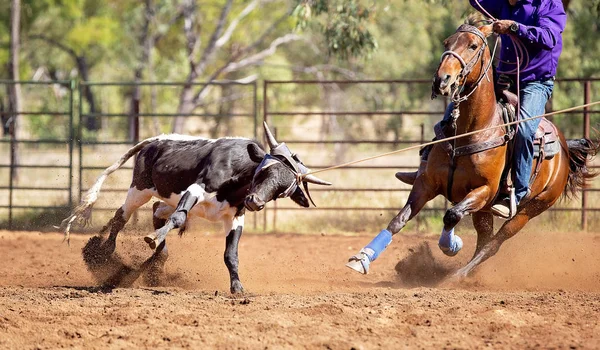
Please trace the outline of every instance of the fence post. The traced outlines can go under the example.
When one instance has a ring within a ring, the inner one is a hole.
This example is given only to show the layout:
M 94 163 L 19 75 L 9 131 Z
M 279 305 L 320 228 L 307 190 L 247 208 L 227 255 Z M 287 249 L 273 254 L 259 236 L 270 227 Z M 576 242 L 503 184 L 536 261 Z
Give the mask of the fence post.
M 82 135 L 83 112 L 82 99 L 84 81 L 79 81 L 78 88 L 78 109 L 79 121 L 77 127 L 77 134 L 76 138 L 78 147 L 79 171 L 78 188 L 78 203 L 80 203 L 82 198 L 83 178 L 83 159 L 82 148 L 83 150 L 82 142 L 83 144 Z
M 68 146 L 69 150 L 69 178 L 68 182 L 69 192 L 68 202 L 69 210 L 72 208 L 73 204 L 73 153 L 74 143 L 73 102 L 73 95 L 76 85 L 74 80 L 70 80 L 69 93 L 70 93 L 69 100 L 69 142 Z
M 254 130 L 253 134 L 255 139 L 258 139 L 258 108 L 257 83 L 258 82 L 254 81 L 252 87 L 253 85 L 253 114 L 254 126 Z
M 420 126 L 420 142 L 421 144 L 425 143 L 424 134 L 425 132 L 424 123 L 421 123 Z M 417 228 L 416 231 L 419 232 L 420 232 L 420 224 L 421 222 L 420 215 L 416 215 L 416 224 Z M 420 156 L 418 156 L 418 167 L 420 167 Z
M 11 108 L 8 112 L 12 112 L 9 129 L 10 139 L 10 152 L 9 175 L 9 193 L 8 204 L 9 208 L 8 227 L 9 230 L 12 230 L 13 226 L 13 204 L 14 180 L 16 168 L 16 127 L 17 129 L 16 120 L 18 115 L 18 111 L 14 109 L 15 104 L 13 103 Z
M 582 202 L 581 221 L 581 229 L 585 231 L 587 230 L 587 190 L 584 188 L 582 191 Z M 583 110 L 584 121 L 583 126 L 583 133 L 585 138 L 590 138 L 590 111 L 589 107 L 585 107 Z M 587 104 L 591 102 L 591 81 L 587 79 L 584 83 L 584 104 Z
M 268 103 L 267 90 L 268 80 L 263 81 L 263 121 L 268 123 L 268 111 L 267 107 Z M 267 210 L 266 205 L 263 211 L 263 232 L 267 232 Z M 264 134 L 262 140 L 263 145 L 265 142 L 264 138 Z

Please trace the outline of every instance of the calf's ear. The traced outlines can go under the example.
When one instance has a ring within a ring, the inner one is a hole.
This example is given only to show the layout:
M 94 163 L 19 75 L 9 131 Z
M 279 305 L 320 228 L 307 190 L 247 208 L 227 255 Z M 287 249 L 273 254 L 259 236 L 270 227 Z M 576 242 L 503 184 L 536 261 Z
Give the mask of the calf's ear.
M 308 200 L 300 188 L 301 187 L 297 187 L 293 194 L 290 197 L 294 202 L 301 206 L 306 208 L 309 207 L 309 202 Z
M 259 163 L 262 161 L 266 153 L 256 144 L 254 143 L 249 143 L 247 146 L 247 150 L 250 157 L 254 162 Z

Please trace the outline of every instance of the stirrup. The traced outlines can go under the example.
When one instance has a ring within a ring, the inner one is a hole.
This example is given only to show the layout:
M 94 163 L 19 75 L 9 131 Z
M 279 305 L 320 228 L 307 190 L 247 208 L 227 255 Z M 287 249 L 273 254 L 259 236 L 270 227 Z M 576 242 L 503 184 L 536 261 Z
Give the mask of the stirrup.
M 510 194 L 508 202 L 504 201 L 496 203 L 491 207 L 492 214 L 504 219 L 511 219 L 516 214 L 517 210 L 516 197 L 514 187 L 510 187 Z

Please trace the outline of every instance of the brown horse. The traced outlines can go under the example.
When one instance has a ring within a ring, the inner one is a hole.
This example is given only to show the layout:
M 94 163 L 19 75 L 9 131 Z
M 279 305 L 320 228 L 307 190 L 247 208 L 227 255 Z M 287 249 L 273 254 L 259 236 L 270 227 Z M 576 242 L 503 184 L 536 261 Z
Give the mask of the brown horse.
M 443 220 L 444 226 L 439 247 L 448 255 L 455 255 L 463 245 L 458 236 L 454 236 L 453 229 L 464 216 L 472 214 L 477 236 L 475 253 L 469 263 L 455 273 L 455 277 L 464 278 L 478 265 L 497 253 L 502 243 L 521 230 L 529 220 L 551 207 L 563 195 L 574 195 L 583 188 L 587 179 L 596 175 L 589 172 L 586 165 L 589 156 L 594 156 L 598 148 L 588 139 L 575 140 L 567 142 L 562 134 L 557 131 L 560 150 L 553 158 L 543 161 L 533 176 L 529 194 L 518 207 L 515 215 L 505 222 L 495 236 L 493 229 L 493 216 L 490 210 L 499 192 L 502 174 L 507 164 L 507 142 L 499 142 L 508 131 L 503 126 L 455 140 L 453 149 L 457 151 L 463 146 L 484 144 L 492 147 L 471 147 L 472 152 L 452 153 L 444 143 L 435 144 L 431 150 L 426 163 L 416 175 L 397 174 L 398 178 L 407 182 L 414 182 L 406 204 L 384 230 L 368 245 L 349 260 L 348 266 L 362 273 L 367 273 L 370 265 L 391 241 L 393 235 L 399 232 L 423 207 L 428 201 L 441 194 L 456 205 L 446 211 Z M 457 135 L 504 124 L 496 98 L 491 68 L 491 58 L 486 39 L 491 33 L 491 26 L 476 27 L 464 24 L 454 34 L 444 41 L 446 51 L 434 76 L 433 91 L 443 95 L 466 96 L 453 99 L 459 103 L 454 129 Z

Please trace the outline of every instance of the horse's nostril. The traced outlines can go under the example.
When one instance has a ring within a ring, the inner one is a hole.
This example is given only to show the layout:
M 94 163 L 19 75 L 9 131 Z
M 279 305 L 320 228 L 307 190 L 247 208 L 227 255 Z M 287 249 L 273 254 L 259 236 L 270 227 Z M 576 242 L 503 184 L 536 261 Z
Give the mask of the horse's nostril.
M 446 74 L 443 78 L 443 80 L 446 84 L 448 82 L 451 77 L 450 74 Z

